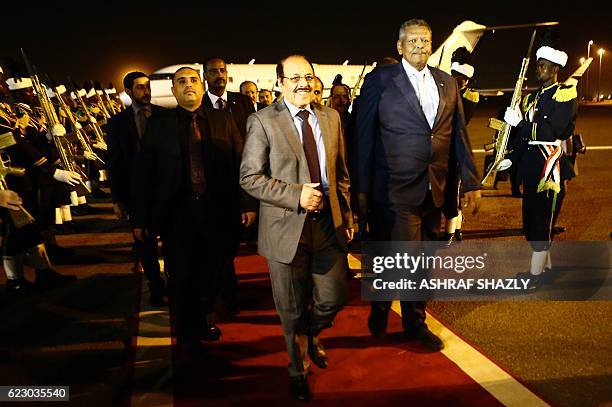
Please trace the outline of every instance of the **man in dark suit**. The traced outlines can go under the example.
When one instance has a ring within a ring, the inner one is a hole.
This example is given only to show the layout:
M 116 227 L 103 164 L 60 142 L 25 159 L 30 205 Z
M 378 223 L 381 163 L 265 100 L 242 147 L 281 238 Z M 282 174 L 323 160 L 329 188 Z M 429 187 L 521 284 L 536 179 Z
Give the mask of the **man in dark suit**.
M 241 217 L 241 192 L 238 181 L 242 142 L 239 132 L 228 111 L 207 109 L 202 104 L 204 89 L 199 72 L 189 67 L 182 67 L 173 75 L 172 90 L 179 106 L 152 117 L 147 127 L 132 188 L 135 204 L 134 235 L 141 240 L 148 234 L 159 234 L 162 240 L 165 264 L 170 276 L 176 315 L 178 355 L 188 355 L 199 348 L 201 339 L 218 339 L 221 331 L 205 318 L 216 296 L 220 276 L 225 268 L 225 262 L 232 250 L 232 238 L 240 227 Z M 217 337 L 212 337 L 213 329 Z
M 217 57 L 206 59 L 204 66 L 204 74 L 208 89 L 204 97 L 203 103 L 206 107 L 217 110 L 228 110 L 235 122 L 244 143 L 246 136 L 246 125 L 248 116 L 256 111 L 250 98 L 240 93 L 226 91 L 228 76 L 225 60 Z M 237 291 L 237 279 L 234 266 L 235 252 L 227 259 L 227 273 L 225 273 L 220 296 L 230 314 L 237 315 L 240 310 Z M 256 219 L 256 207 L 242 213 L 242 226 L 247 229 L 247 235 L 253 236 L 253 225 Z M 242 233 L 240 229 L 234 237 L 234 245 L 237 251 Z
M 277 66 L 277 79 L 283 95 L 283 100 L 250 116 L 248 123 L 248 137 L 241 164 L 241 187 L 251 195 L 260 200 L 259 253 L 267 259 L 275 304 L 281 320 L 290 361 L 289 370 L 292 393 L 300 400 L 308 399 L 310 394 L 306 377 L 308 369 L 305 353 L 320 368 L 327 367 L 327 356 L 319 338 L 321 331 L 330 326 L 337 312 L 341 309 L 346 297 L 346 245 L 353 235 L 351 210 L 349 204 L 349 181 L 341 122 L 338 114 L 332 109 L 312 103 L 312 88 L 314 77 L 312 64 L 303 56 L 293 55 L 282 60 Z
M 250 98 L 253 104 L 255 111 L 258 111 L 268 106 L 264 104 L 259 102 L 258 101 L 258 97 L 259 91 L 257 86 L 255 82 L 249 81 L 245 81 L 240 84 L 239 90 L 240 88 L 240 93 Z
M 403 57 L 401 63 L 378 68 L 368 74 L 362 87 L 356 121 L 356 150 L 358 163 L 357 189 L 361 216 L 368 217 L 373 237 L 377 241 L 408 241 L 437 240 L 441 208 L 444 202 L 447 175 L 449 170 L 459 166 L 467 204 L 473 205 L 476 212 L 480 201 L 480 183 L 475 168 L 464 122 L 463 111 L 456 81 L 449 75 L 436 68 L 426 67 L 431 51 L 432 31 L 426 21 L 413 19 L 401 24 L 397 46 L 398 51 Z M 413 302 L 401 301 L 403 327 L 409 338 L 419 340 L 431 350 L 441 350 L 444 344 L 426 327 L 425 302 Z M 390 302 L 373 302 L 368 324 L 373 336 L 385 335 Z
M 151 91 L 149 77 L 141 72 L 130 72 L 124 78 L 123 82 L 125 91 L 132 100 L 131 106 L 111 118 L 107 125 L 107 142 L 108 146 L 107 165 L 114 211 L 118 219 L 129 219 L 133 221 L 133 206 L 129 193 L 134 170 L 135 157 L 141 146 L 141 142 L 150 117 L 165 109 L 151 104 Z M 134 239 L 134 250 L 136 258 L 141 264 L 149 285 L 150 295 L 150 305 L 155 306 L 164 306 L 164 282 L 160 275 L 160 268 L 157 256 L 157 239 L 151 235 L 142 241 Z

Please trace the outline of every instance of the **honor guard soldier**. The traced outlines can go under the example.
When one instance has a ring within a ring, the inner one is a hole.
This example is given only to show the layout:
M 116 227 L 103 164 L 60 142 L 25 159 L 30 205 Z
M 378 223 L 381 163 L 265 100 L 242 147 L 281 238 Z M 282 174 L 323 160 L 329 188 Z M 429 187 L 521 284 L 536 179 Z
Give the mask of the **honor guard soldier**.
M 543 284 L 543 275 L 551 270 L 550 247 L 552 239 L 552 219 L 564 193 L 559 164 L 562 153 L 561 142 L 573 134 L 578 105 L 576 86 L 557 83 L 559 70 L 567 63 L 568 57 L 566 53 L 548 46 L 543 46 L 537 50 L 536 76 L 540 87 L 536 92 L 528 94 L 518 109 L 507 108 L 503 119 L 515 129 L 515 143 L 521 143 L 523 147 L 514 145 L 515 151 L 523 151 L 518 158 L 515 153 L 512 161 L 519 166 L 519 174 L 523 187 L 523 227 L 526 238 L 531 244 L 533 250 L 530 271 L 517 274 L 516 278 L 528 280 L 527 290 L 534 290 Z
M 451 60 L 451 74 L 457 82 L 463 105 L 465 122 L 466 127 L 469 124 L 479 100 L 479 93 L 467 85 L 474 75 L 475 70 L 473 66 L 469 64 L 470 60 L 470 54 L 466 47 L 459 47 L 453 54 Z M 450 171 L 449 176 L 454 178 L 449 178 L 450 182 L 458 186 L 453 189 L 450 188 L 446 190 L 452 194 L 445 199 L 444 214 L 446 219 L 444 240 L 447 246 L 462 240 L 462 227 L 463 215 L 459 200 L 459 192 L 461 185 L 461 181 L 458 175 L 457 171 Z

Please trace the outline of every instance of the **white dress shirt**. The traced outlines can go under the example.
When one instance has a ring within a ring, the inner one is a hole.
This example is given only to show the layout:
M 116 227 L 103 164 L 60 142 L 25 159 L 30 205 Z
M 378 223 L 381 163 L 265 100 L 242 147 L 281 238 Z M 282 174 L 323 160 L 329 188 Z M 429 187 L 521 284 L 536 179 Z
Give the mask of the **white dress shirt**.
M 223 99 L 225 101 L 225 105 L 228 106 L 228 95 L 226 89 L 223 94 L 220 97 L 213 94 L 209 91 L 207 91 L 207 93 L 212 103 L 213 108 L 215 109 L 219 109 L 217 102 L 219 98 Z
M 419 71 L 402 58 L 402 65 L 415 91 L 431 129 L 433 127 L 438 110 L 439 98 L 438 87 L 427 65 L 420 71 Z
M 308 121 L 313 131 L 317 148 L 319 162 L 320 168 L 322 189 L 325 195 L 328 195 L 328 178 L 326 168 L 326 153 L 321 130 L 316 115 L 310 106 L 308 106 L 304 109 L 302 109 L 292 104 L 283 98 L 283 100 L 289 110 L 295 126 L 297 129 L 301 142 L 303 143 L 302 127 L 302 119 L 297 115 L 301 110 L 307 110 L 309 113 Z

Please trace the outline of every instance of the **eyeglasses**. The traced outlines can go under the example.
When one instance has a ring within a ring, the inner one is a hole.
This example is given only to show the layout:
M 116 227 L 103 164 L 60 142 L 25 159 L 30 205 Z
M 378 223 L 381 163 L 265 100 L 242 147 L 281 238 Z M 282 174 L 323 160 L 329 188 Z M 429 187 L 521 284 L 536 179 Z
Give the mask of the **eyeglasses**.
M 292 82 L 292 83 L 297 84 L 302 78 L 306 80 L 306 82 L 311 83 L 314 81 L 315 77 L 312 75 L 307 75 L 303 76 L 295 76 L 291 77 L 281 76 L 281 78 L 287 79 Z
M 423 38 L 417 38 L 409 39 L 405 40 L 407 43 L 413 46 L 417 44 L 418 40 L 420 40 L 423 44 L 424 45 L 429 45 L 431 42 L 431 40 L 427 38 Z

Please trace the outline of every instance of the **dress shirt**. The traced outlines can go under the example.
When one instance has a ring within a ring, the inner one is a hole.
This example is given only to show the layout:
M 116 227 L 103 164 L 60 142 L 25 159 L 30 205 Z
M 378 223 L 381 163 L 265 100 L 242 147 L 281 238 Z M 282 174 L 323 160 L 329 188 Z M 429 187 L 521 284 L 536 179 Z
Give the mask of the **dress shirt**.
M 427 66 L 420 71 L 419 71 L 402 58 L 402 65 L 414 89 L 431 129 L 433 127 L 437 113 L 439 102 L 439 95 L 437 85 L 430 71 Z
M 308 119 L 309 124 L 313 130 L 317 147 L 318 156 L 321 175 L 321 183 L 322 189 L 325 195 L 328 195 L 328 179 L 326 167 L 326 153 L 321 129 L 316 116 L 310 105 L 303 109 L 300 108 L 292 104 L 285 99 L 282 99 L 288 108 L 300 138 L 300 140 L 303 144 L 302 127 L 302 119 L 297 115 L 301 110 L 306 110 L 310 113 Z
M 223 94 L 220 97 L 213 94 L 209 91 L 207 91 L 207 93 L 212 103 L 213 108 L 215 109 L 219 109 L 217 102 L 219 98 L 223 99 L 226 103 L 224 104 L 229 107 L 228 100 L 228 95 L 226 89 Z

